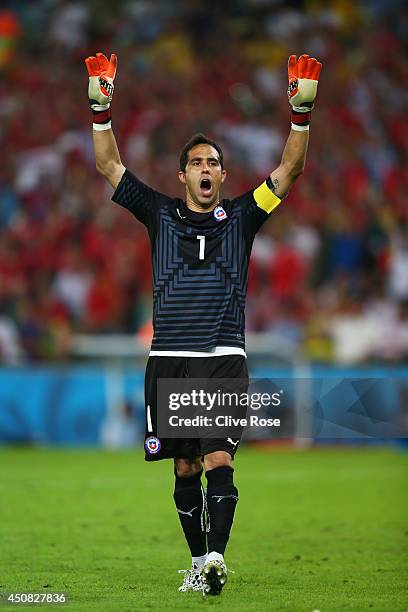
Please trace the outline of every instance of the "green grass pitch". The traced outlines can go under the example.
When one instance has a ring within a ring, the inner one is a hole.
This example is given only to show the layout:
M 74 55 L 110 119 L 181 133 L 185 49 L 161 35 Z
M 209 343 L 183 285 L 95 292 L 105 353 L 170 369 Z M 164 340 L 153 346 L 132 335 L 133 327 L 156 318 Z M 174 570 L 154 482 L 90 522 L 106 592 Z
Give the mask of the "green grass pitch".
M 221 596 L 203 598 L 200 593 L 178 593 L 181 578 L 176 569 L 189 567 L 189 557 L 172 500 L 172 465 L 167 461 L 147 465 L 139 452 L 72 451 L 21 449 L 0 451 L 0 591 L 67 592 L 71 600 L 65 607 L 48 605 L 47 610 L 131 612 L 141 610 L 199 610 L 321 612 L 335 611 L 404 612 L 408 610 L 407 583 L 407 475 L 408 455 L 393 449 L 332 449 L 305 451 L 268 451 L 243 448 L 238 453 L 235 465 L 240 498 L 226 560 L 234 571 Z M 16 610 L 19 606 L 6 606 L 0 606 L 0 610 Z

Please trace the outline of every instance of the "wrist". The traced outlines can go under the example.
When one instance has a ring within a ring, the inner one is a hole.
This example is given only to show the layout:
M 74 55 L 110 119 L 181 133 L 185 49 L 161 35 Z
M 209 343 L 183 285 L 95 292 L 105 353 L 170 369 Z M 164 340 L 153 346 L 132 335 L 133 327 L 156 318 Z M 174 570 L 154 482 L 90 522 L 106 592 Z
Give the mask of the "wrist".
M 296 131 L 308 131 L 310 123 L 311 117 L 311 113 L 309 110 L 305 112 L 300 112 L 293 109 L 291 111 L 291 128 Z
M 111 109 L 109 103 L 105 105 L 100 105 L 94 104 L 91 108 L 93 116 L 93 129 L 96 131 L 101 131 L 106 130 L 111 128 Z

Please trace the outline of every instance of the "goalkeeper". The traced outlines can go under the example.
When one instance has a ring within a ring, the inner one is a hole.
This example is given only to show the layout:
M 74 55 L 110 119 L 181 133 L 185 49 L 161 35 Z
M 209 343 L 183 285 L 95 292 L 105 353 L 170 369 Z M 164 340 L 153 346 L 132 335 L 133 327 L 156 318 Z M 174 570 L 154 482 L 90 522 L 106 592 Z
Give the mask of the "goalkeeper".
M 182 528 L 192 557 L 191 569 L 186 570 L 180 591 L 200 591 L 214 595 L 220 594 L 228 575 L 224 555 L 232 526 L 239 493 L 234 481 L 233 461 L 240 442 L 241 430 L 217 432 L 210 438 L 198 433 L 194 438 L 165 436 L 158 428 L 158 418 L 169 406 L 158 405 L 157 384 L 160 379 L 232 379 L 238 388 L 248 380 L 244 333 L 245 322 L 244 313 L 250 252 L 257 231 L 269 218 L 304 169 L 309 136 L 309 128 L 321 67 L 317 60 L 306 55 L 290 56 L 288 66 L 288 96 L 291 107 L 291 128 L 279 166 L 256 188 L 232 200 L 220 198 L 220 189 L 227 176 L 221 146 L 203 134 L 196 134 L 181 150 L 178 178 L 185 187 L 185 200 L 169 197 L 147 186 L 122 164 L 111 126 L 111 106 L 117 62 L 115 54 L 108 60 L 102 53 L 85 60 L 89 75 L 89 98 L 93 116 L 93 139 L 97 168 L 115 190 L 112 199 L 126 208 L 147 227 L 152 246 L 153 282 L 153 320 L 154 334 L 145 377 L 145 460 L 173 459 L 175 476 L 174 499 Z M 204 475 L 207 481 L 206 493 L 201 480 Z

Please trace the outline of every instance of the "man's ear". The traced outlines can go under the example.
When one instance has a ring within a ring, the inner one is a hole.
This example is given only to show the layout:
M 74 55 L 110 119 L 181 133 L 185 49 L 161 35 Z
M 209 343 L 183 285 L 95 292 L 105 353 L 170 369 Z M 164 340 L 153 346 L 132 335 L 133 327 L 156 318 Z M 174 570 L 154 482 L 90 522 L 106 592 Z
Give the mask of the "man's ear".
M 222 177 L 221 182 L 223 183 L 227 177 L 227 173 L 226 170 L 222 170 Z
M 186 184 L 185 172 L 181 171 L 179 171 L 178 176 L 181 183 Z

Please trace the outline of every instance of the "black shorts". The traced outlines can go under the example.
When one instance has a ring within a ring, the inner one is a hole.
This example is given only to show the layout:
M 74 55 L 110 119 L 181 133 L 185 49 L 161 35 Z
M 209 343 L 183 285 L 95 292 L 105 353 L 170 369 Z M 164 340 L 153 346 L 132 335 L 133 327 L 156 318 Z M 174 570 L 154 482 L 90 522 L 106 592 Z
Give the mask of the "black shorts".
M 157 412 L 160 408 L 157 399 L 157 381 L 161 378 L 194 378 L 241 379 L 247 386 L 248 376 L 246 358 L 241 355 L 224 355 L 215 357 L 189 357 L 155 356 L 149 357 L 146 369 L 145 380 L 145 408 L 146 412 L 145 451 L 145 461 L 152 461 L 171 458 L 186 458 L 193 459 L 217 451 L 227 451 L 233 459 L 240 441 L 234 432 L 234 439 L 227 437 L 223 439 L 207 438 L 157 438 Z

